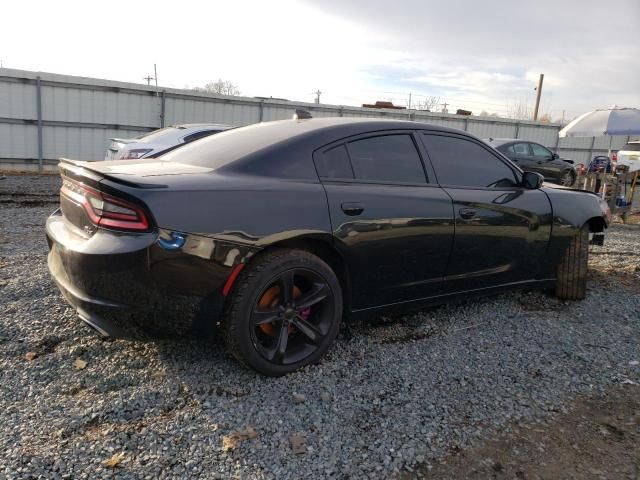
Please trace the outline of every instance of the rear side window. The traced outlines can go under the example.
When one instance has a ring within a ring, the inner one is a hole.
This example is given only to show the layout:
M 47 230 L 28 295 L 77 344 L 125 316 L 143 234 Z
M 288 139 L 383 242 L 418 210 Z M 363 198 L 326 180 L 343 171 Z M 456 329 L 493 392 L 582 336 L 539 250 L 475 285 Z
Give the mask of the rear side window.
M 435 135 L 424 135 L 423 137 L 439 183 L 443 185 L 490 188 L 495 187 L 510 187 L 516 185 L 516 178 L 513 170 L 504 163 L 497 157 L 481 146 L 471 141 L 459 138 Z
M 514 153 L 515 155 L 514 146 L 512 145 L 510 145 L 505 147 L 503 146 L 498 148 L 498 150 L 504 153 L 513 155 Z
M 325 151 L 316 161 L 316 165 L 319 177 L 328 178 L 334 178 L 353 179 L 353 173 L 346 148 L 347 147 L 343 144 Z
M 372 137 L 354 141 L 348 143 L 348 149 L 354 174 L 356 179 L 396 183 L 426 183 L 425 173 L 420 157 L 410 134 L 397 134 Z
M 525 143 L 518 143 L 513 145 L 513 150 L 516 155 L 531 156 L 531 152 L 530 149 L 529 144 Z

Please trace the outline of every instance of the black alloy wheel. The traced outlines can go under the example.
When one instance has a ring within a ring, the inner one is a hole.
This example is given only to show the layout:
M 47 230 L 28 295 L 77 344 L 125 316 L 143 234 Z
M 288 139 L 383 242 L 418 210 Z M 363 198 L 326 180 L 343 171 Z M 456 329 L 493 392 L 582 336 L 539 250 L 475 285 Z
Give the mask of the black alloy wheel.
M 305 251 L 277 249 L 254 260 L 246 267 L 237 281 L 225 320 L 227 345 L 232 354 L 243 363 L 267 375 L 277 376 L 282 375 L 308 364 L 316 362 L 328 349 L 337 335 L 342 313 L 342 295 L 339 283 L 333 271 L 319 258 Z

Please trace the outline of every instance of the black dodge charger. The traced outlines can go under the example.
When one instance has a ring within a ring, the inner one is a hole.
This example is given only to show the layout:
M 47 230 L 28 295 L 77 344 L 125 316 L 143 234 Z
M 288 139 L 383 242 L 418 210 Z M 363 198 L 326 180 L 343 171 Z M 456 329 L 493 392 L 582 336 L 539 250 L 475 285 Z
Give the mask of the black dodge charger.
M 579 299 L 585 296 L 589 236 L 599 240 L 611 217 L 606 205 L 592 193 L 542 185 L 541 175 L 524 171 L 480 140 L 461 131 L 413 122 L 332 118 L 320 118 L 262 123 L 232 130 L 192 143 L 153 160 L 92 162 L 61 160 L 61 208 L 48 217 L 46 229 L 49 245 L 48 268 L 61 291 L 85 322 L 103 335 L 118 336 L 197 333 L 219 324 L 230 352 L 243 363 L 267 375 L 281 375 L 320 359 L 336 338 L 342 318 L 418 309 L 429 304 L 516 288 L 553 288 L 560 298 Z

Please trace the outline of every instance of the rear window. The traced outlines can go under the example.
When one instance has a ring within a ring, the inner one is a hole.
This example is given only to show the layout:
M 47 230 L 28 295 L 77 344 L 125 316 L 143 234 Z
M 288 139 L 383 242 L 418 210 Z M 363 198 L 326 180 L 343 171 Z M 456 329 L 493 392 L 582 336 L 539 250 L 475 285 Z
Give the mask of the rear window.
M 135 139 L 148 141 L 156 139 L 163 136 L 168 133 L 177 129 L 171 125 L 170 127 L 166 127 L 146 133 L 139 136 L 135 137 Z
M 170 161 L 210 168 L 214 170 L 262 149 L 292 137 L 292 130 L 279 126 L 280 122 L 267 122 L 235 129 L 227 130 L 181 147 L 159 157 L 162 161 Z
M 640 151 L 640 143 L 628 143 L 620 150 L 625 151 Z

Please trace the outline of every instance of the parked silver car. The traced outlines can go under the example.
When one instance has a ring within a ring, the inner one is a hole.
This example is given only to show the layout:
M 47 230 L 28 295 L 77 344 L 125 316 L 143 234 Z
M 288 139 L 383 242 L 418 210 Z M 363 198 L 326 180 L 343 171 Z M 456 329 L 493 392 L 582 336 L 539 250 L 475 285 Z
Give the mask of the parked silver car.
M 155 157 L 159 155 L 167 152 L 179 146 L 216 133 L 233 128 L 232 126 L 219 124 L 184 124 L 170 126 L 153 131 L 134 138 L 128 139 L 112 138 L 109 146 L 106 152 L 105 160 L 124 159 L 135 159 Z
M 617 152 L 617 166 L 622 166 L 623 165 L 629 167 L 629 172 L 632 172 L 640 170 L 640 141 L 633 141 L 629 142 Z

